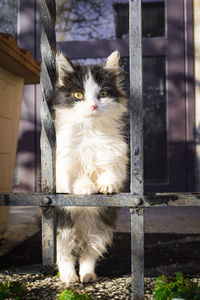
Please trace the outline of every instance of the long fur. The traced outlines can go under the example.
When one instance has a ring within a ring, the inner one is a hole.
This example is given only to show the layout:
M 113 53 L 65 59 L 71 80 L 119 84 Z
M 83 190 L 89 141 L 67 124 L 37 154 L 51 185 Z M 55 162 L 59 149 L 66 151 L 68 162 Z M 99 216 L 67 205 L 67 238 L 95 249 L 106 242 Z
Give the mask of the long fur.
M 125 93 L 122 86 L 122 73 L 118 66 L 119 56 L 118 52 L 113 52 L 103 66 L 74 66 L 62 53 L 57 55 L 58 77 L 54 102 L 57 146 L 56 151 L 56 193 L 90 194 L 99 193 L 117 193 L 121 191 L 126 179 L 128 158 L 127 153 L 127 145 L 123 136 L 123 126 L 122 117 L 127 110 L 126 106 L 127 102 Z M 96 261 L 106 250 L 107 245 L 111 243 L 113 234 L 115 213 L 113 208 L 88 208 L 66 207 L 57 211 L 57 261 L 61 278 L 66 284 L 79 280 L 74 267 L 78 258 L 80 281 L 85 282 L 96 279 L 95 268 Z M 74 92 L 81 92 L 84 96 L 80 101 L 74 98 Z M 102 89 L 108 93 L 103 97 L 99 96 Z

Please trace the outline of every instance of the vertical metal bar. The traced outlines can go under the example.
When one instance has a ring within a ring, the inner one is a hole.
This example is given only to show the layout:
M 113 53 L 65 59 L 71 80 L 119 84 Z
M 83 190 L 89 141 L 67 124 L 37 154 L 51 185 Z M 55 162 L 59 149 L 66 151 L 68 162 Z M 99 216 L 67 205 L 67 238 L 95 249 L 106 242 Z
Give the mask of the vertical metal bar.
M 55 192 L 55 170 L 54 166 L 55 154 L 55 130 L 53 122 L 53 118 L 52 99 L 54 91 L 54 85 L 56 78 L 56 66 L 55 62 L 56 46 L 55 28 L 56 14 L 56 6 L 54 0 L 41 0 L 41 22 L 42 26 L 41 49 L 42 58 L 41 81 L 41 87 L 43 96 L 43 100 L 41 104 L 41 118 L 42 122 L 41 143 L 41 156 L 42 178 L 42 192 L 47 194 Z M 55 241 L 54 218 L 54 207 L 43 208 L 42 224 L 43 258 L 43 263 L 46 267 L 54 264 L 55 260 Z
M 131 192 L 135 194 L 143 194 L 143 108 L 142 85 L 142 35 L 141 14 L 141 0 L 129 0 L 129 52 L 130 74 L 130 130 L 131 164 Z
M 141 0 L 129 0 L 129 53 L 130 75 L 130 139 L 131 161 L 131 193 L 136 194 L 143 195 L 144 189 L 143 160 L 143 108 L 142 85 L 142 13 Z M 131 209 L 131 242 L 132 288 L 132 299 L 144 299 L 144 231 L 143 210 L 136 211 Z
M 50 272 L 54 270 L 53 266 L 56 258 L 56 248 L 54 242 L 55 231 L 54 214 L 54 209 L 51 208 L 53 207 L 43 207 L 42 210 L 42 248 L 43 266 L 45 267 L 46 271 Z
M 42 191 L 45 193 L 55 192 L 55 177 L 54 162 L 55 140 L 55 130 L 53 120 L 52 98 L 54 93 L 54 86 L 56 78 L 56 68 L 55 59 L 56 49 L 55 26 L 55 13 L 56 15 L 55 0 L 41 0 L 41 21 L 42 25 L 41 48 L 42 61 L 41 78 L 41 85 L 43 100 L 41 104 L 41 109 L 42 129 L 41 138 L 42 180 Z
M 144 299 L 144 216 L 144 210 L 142 209 L 138 210 L 132 209 L 130 209 L 131 215 L 131 261 L 132 283 L 132 299 L 138 300 L 143 299 Z

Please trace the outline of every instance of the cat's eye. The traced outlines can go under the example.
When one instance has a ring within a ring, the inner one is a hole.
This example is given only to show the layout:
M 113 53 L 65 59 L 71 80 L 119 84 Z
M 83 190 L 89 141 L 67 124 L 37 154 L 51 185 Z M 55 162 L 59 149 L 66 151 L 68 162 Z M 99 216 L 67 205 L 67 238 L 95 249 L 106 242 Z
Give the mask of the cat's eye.
M 83 93 L 79 92 L 74 92 L 73 95 L 76 99 L 81 100 L 83 99 Z
M 109 93 L 105 90 L 101 90 L 99 94 L 99 97 L 102 98 L 107 96 L 108 94 Z

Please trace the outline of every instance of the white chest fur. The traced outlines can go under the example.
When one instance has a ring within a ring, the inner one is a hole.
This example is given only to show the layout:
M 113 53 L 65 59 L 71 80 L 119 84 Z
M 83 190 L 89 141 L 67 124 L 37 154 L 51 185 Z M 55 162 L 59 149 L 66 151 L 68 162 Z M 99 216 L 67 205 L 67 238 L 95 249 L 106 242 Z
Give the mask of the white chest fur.
M 68 109 L 56 110 L 56 119 L 55 121 L 57 136 L 56 165 L 56 179 L 57 192 L 74 193 L 78 194 L 82 193 L 107 192 L 105 191 L 101 191 L 98 182 L 103 180 L 103 186 L 107 180 L 108 184 L 112 180 L 115 186 L 114 190 L 109 189 L 109 192 L 114 192 L 120 189 L 126 177 L 127 151 L 127 146 L 123 139 L 118 125 L 115 120 L 97 117 L 93 118 L 88 118 L 83 121 L 79 122 L 76 119 Z M 85 189 L 80 185 L 88 186 L 89 183 L 90 188 Z

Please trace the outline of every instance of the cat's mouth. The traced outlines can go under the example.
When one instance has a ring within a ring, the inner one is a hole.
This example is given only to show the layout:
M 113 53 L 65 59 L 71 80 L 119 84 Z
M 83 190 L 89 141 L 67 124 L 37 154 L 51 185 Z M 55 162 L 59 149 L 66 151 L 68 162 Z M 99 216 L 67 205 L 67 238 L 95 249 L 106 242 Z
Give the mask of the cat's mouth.
M 93 105 L 91 108 L 93 114 L 94 112 L 95 114 L 96 110 L 98 110 L 98 105 Z

